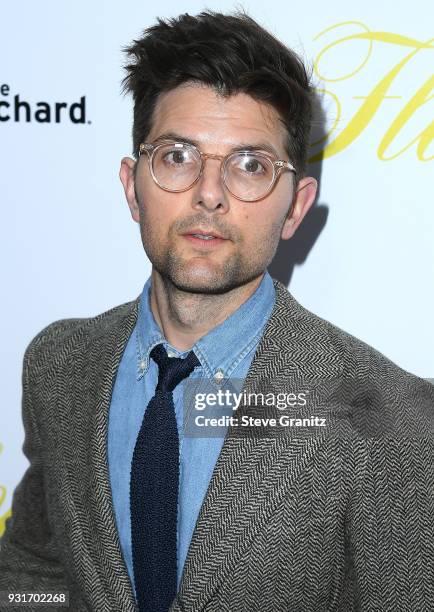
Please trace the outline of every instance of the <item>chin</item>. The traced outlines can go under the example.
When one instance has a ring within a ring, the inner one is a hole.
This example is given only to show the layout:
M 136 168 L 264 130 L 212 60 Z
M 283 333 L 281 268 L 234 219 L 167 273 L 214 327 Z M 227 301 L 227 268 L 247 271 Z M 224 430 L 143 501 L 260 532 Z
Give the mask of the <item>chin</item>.
M 207 279 L 203 277 L 199 278 L 194 276 L 176 276 L 170 279 L 172 283 L 177 289 L 190 293 L 209 295 L 217 295 L 226 293 L 239 288 L 258 278 L 266 269 L 254 270 L 243 270 L 239 269 L 229 274 L 210 275 Z
M 228 282 L 221 274 L 192 274 L 188 272 L 182 274 L 177 274 L 172 277 L 169 277 L 173 284 L 180 290 L 192 293 L 213 294 L 226 292 L 228 288 L 228 284 L 232 286 L 232 282 Z
M 239 285 L 237 279 L 233 278 L 233 274 L 225 274 L 219 269 L 210 269 L 204 270 L 203 268 L 194 270 L 190 269 L 181 269 L 168 271 L 169 273 L 165 275 L 178 290 L 191 293 L 210 294 L 221 294 Z
M 245 265 L 240 257 L 232 257 L 221 263 L 201 258 L 186 259 L 176 258 L 172 255 L 162 260 L 150 260 L 161 276 L 179 290 L 190 293 L 205 294 L 222 294 L 246 284 L 261 272 L 255 269 L 254 272 Z

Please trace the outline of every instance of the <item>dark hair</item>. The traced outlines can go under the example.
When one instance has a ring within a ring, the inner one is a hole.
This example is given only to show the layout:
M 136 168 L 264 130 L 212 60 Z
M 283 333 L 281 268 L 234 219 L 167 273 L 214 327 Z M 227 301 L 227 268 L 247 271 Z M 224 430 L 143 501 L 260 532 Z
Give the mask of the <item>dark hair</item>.
M 131 61 L 124 66 L 127 73 L 122 82 L 123 91 L 132 93 L 134 102 L 133 139 L 133 153 L 137 158 L 139 145 L 151 130 L 152 115 L 159 95 L 187 82 L 197 82 L 214 88 L 220 95 L 227 96 L 242 92 L 259 101 L 267 102 L 276 109 L 288 133 L 287 152 L 297 171 L 297 180 L 305 174 L 313 105 L 313 91 L 307 71 L 299 56 L 244 13 L 228 15 L 205 10 L 196 16 L 185 14 L 167 20 L 159 19 L 157 24 L 144 30 L 142 37 L 123 50 Z

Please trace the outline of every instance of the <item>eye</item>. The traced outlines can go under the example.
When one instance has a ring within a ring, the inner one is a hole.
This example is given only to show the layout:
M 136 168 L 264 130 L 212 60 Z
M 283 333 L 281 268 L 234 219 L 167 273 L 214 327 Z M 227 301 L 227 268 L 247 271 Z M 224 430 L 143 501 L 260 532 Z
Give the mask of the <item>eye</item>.
M 184 149 L 176 148 L 165 152 L 163 155 L 163 159 L 166 164 L 171 165 L 182 165 L 192 161 L 192 157 L 188 150 Z
M 237 170 L 251 176 L 262 176 L 268 173 L 269 170 L 268 165 L 260 156 L 243 154 L 237 156 L 234 161 L 234 165 Z
M 261 163 L 255 158 L 250 158 L 245 161 L 244 168 L 247 172 L 252 173 L 256 173 L 260 172 L 264 169 Z

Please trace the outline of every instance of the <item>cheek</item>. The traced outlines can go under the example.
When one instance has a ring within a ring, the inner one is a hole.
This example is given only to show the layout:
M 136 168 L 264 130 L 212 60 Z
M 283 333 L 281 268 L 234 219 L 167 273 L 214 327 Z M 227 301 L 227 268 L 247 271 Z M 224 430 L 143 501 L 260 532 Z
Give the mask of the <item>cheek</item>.
M 150 175 L 146 167 L 142 167 L 138 173 L 136 179 L 136 198 L 139 202 L 142 215 L 142 221 L 146 232 L 159 233 L 161 224 L 167 223 L 171 208 L 166 201 L 168 194 L 162 190 L 155 184 Z
M 248 238 L 250 242 L 258 242 L 263 237 L 269 237 L 277 231 L 282 225 L 287 213 L 289 206 L 282 198 L 267 198 L 266 200 L 246 206 L 240 215 L 241 227 L 242 233 Z
M 141 194 L 141 200 L 144 220 L 152 232 L 161 233 L 167 233 L 167 228 L 171 225 L 175 218 L 177 208 L 171 200 L 170 195 L 156 187 L 149 186 L 142 189 Z

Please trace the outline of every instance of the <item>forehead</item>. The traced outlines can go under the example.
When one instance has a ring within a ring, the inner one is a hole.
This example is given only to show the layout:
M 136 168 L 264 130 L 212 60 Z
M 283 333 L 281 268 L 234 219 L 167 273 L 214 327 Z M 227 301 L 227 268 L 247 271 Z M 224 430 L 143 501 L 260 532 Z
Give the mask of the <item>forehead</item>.
M 199 84 L 184 84 L 160 95 L 154 110 L 151 130 L 147 139 L 151 141 L 165 133 L 176 133 L 195 141 L 201 146 L 207 147 L 207 152 L 223 152 L 241 144 L 265 143 L 274 148 L 279 156 L 284 156 L 286 149 L 287 132 L 277 112 L 271 105 L 256 100 L 247 94 L 239 93 L 226 97 L 221 96 L 212 88 Z

